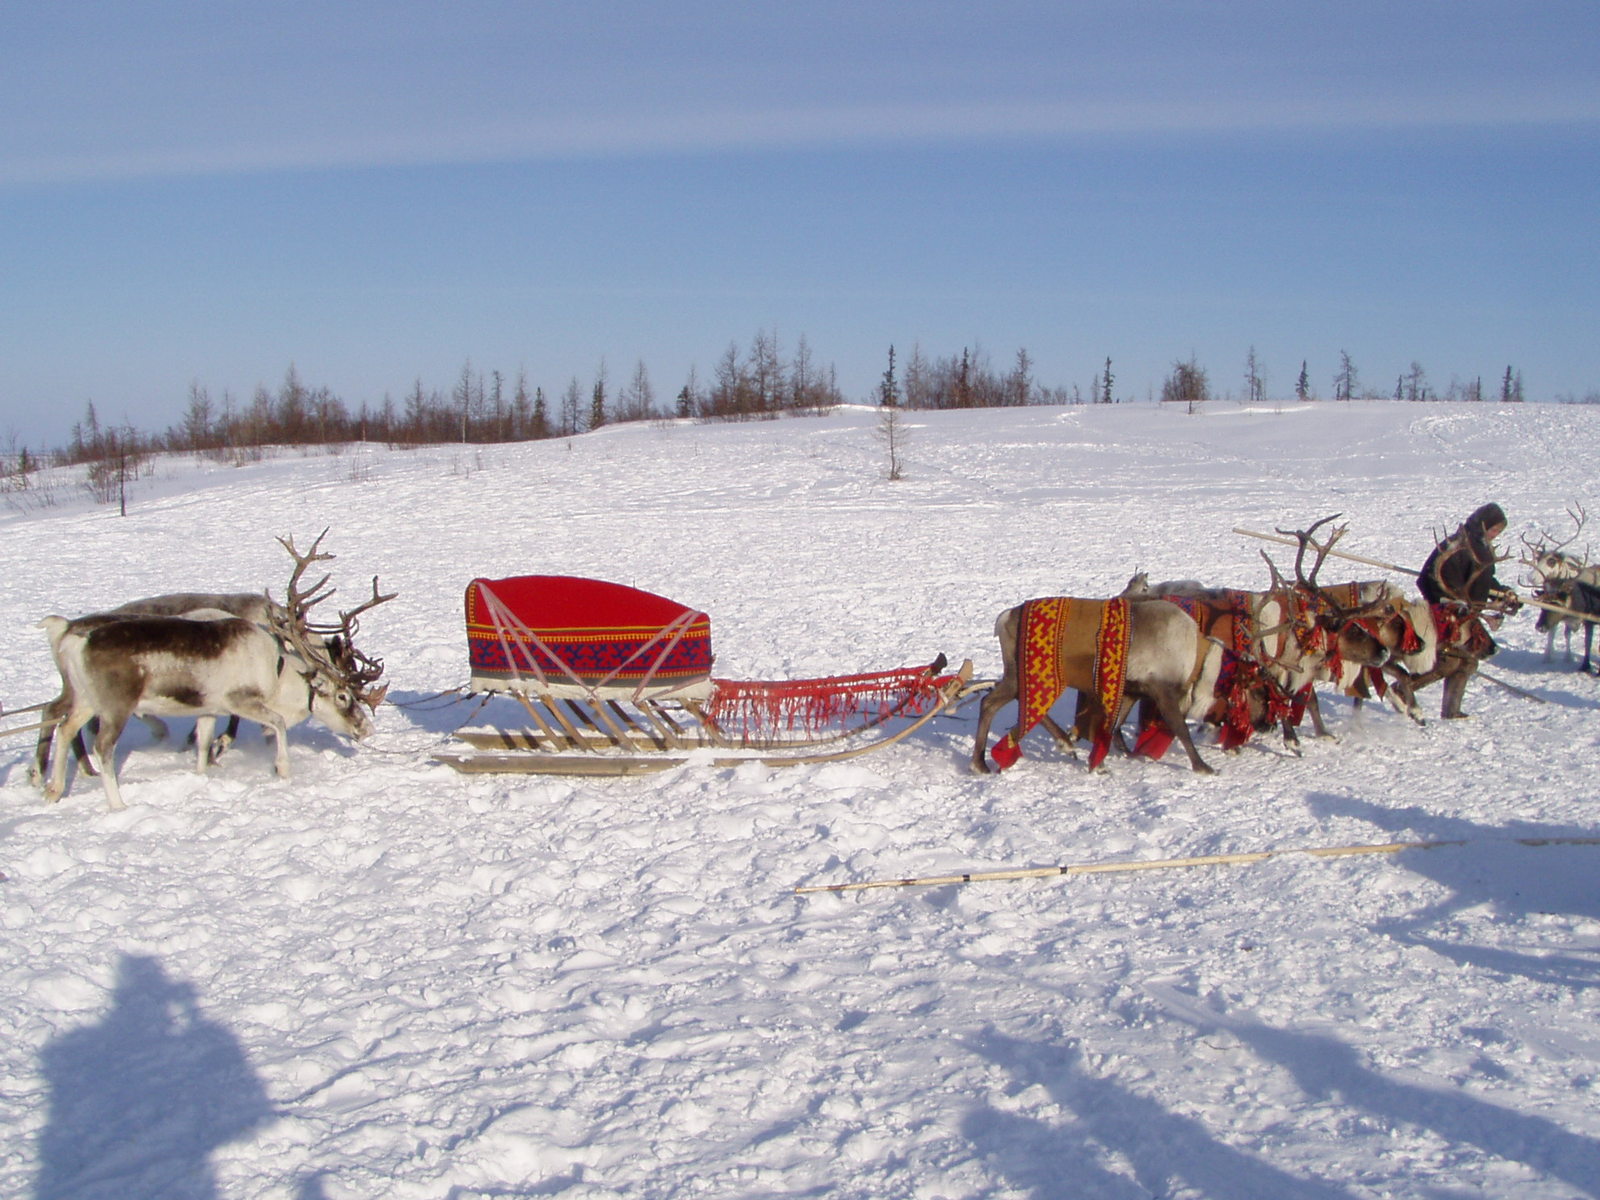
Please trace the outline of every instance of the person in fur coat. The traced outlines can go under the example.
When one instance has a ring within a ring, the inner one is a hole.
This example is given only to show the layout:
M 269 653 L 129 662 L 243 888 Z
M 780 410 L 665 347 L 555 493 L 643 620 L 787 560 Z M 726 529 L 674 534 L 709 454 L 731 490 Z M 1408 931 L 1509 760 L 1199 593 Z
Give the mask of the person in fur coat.
M 1477 671 L 1479 662 L 1498 650 L 1489 629 L 1498 625 L 1502 616 L 1520 607 L 1514 593 L 1499 583 L 1494 570 L 1497 560 L 1493 541 L 1507 528 L 1505 512 L 1493 501 L 1478 507 L 1456 531 L 1437 545 L 1419 572 L 1419 590 L 1434 608 L 1441 635 L 1440 661 L 1432 675 L 1443 680 L 1442 719 L 1458 719 L 1466 715 L 1460 708 L 1468 680 Z M 1481 614 L 1486 606 L 1500 608 L 1486 622 Z M 1454 636 L 1444 636 L 1448 626 L 1454 626 Z

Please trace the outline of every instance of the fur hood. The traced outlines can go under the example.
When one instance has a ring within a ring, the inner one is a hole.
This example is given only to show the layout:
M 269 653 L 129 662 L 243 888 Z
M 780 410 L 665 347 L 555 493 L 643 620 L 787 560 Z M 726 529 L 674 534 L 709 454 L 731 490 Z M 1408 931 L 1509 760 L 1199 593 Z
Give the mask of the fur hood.
M 1479 507 L 1466 519 L 1465 526 L 1467 530 L 1481 537 L 1486 535 L 1487 530 L 1498 526 L 1503 527 L 1507 525 L 1505 513 L 1497 503 L 1489 502 Z

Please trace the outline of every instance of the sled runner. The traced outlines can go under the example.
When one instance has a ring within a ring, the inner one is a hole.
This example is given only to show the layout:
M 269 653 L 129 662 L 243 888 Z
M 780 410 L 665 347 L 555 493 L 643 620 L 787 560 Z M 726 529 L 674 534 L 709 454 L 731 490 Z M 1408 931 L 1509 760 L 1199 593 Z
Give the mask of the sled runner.
M 615 776 L 658 772 L 692 760 L 723 767 L 753 760 L 770 765 L 825 762 L 854 757 L 903 739 L 946 709 L 971 684 L 972 664 L 948 674 L 943 654 L 931 665 L 834 677 L 780 681 L 739 681 L 714 678 L 710 615 L 647 591 L 599 580 L 568 576 L 532 575 L 470 582 L 465 599 L 471 691 L 509 696 L 520 703 L 527 721 L 516 728 L 468 728 L 456 734 L 470 749 L 435 756 L 460 771 Z

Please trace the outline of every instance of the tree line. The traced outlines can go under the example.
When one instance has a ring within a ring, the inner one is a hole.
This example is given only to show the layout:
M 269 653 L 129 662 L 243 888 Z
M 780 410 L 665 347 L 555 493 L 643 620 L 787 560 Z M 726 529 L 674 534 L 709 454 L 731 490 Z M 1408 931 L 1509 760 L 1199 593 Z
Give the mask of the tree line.
M 526 369 L 510 377 L 498 370 L 479 371 L 468 361 L 450 387 L 428 387 L 419 377 L 403 396 L 351 405 L 325 387 L 307 384 L 292 363 L 276 390 L 259 385 L 248 401 L 192 383 L 181 419 L 161 433 L 101 422 L 91 401 L 67 444 L 41 456 L 13 443 L 2 453 L 4 486 L 27 488 L 30 473 L 45 465 L 90 465 L 90 487 L 101 499 L 158 452 L 190 452 L 237 459 L 258 457 L 265 446 L 380 442 L 392 445 L 512 442 L 571 436 L 615 423 L 661 419 L 744 420 L 823 413 L 845 402 L 833 364 L 820 362 L 803 334 L 786 355 L 775 331 L 761 330 L 744 346 L 731 341 L 704 382 L 693 367 L 679 390 L 668 399 L 658 393 L 643 360 L 618 384 L 603 359 L 589 381 L 574 377 L 557 393 L 530 384 Z M 1032 357 L 1024 347 L 1001 367 L 979 345 L 944 356 L 928 356 L 918 343 L 903 358 L 889 345 L 885 372 L 867 400 L 884 407 L 932 410 L 1037 405 L 1112 404 L 1133 398 L 1119 393 L 1109 356 L 1086 388 L 1042 385 L 1035 377 Z M 1365 386 L 1349 353 L 1341 351 L 1331 383 L 1331 399 L 1522 401 L 1522 375 L 1509 365 L 1495 384 L 1454 379 L 1442 393 L 1433 387 L 1420 364 L 1413 362 L 1390 389 Z M 1219 398 L 1206 369 L 1193 356 L 1173 363 L 1158 398 L 1193 406 Z M 1269 395 L 1266 370 L 1253 346 L 1246 355 L 1239 396 L 1247 402 L 1263 402 Z M 1292 391 L 1300 402 L 1320 399 L 1303 360 Z

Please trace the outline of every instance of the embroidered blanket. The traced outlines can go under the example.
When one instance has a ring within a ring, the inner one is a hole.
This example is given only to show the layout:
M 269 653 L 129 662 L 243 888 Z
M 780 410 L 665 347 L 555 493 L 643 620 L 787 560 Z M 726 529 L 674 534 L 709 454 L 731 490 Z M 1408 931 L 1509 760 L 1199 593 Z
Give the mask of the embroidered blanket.
M 990 752 L 1002 771 L 1021 758 L 1020 739 L 1047 714 L 1065 689 L 1091 690 L 1101 707 L 1085 732 L 1091 742 L 1090 767 L 1097 767 L 1105 758 L 1122 704 L 1126 679 L 1130 606 L 1126 597 L 1104 601 L 1057 597 L 1028 600 L 1022 605 L 1018 650 L 1020 681 L 1017 724 Z

